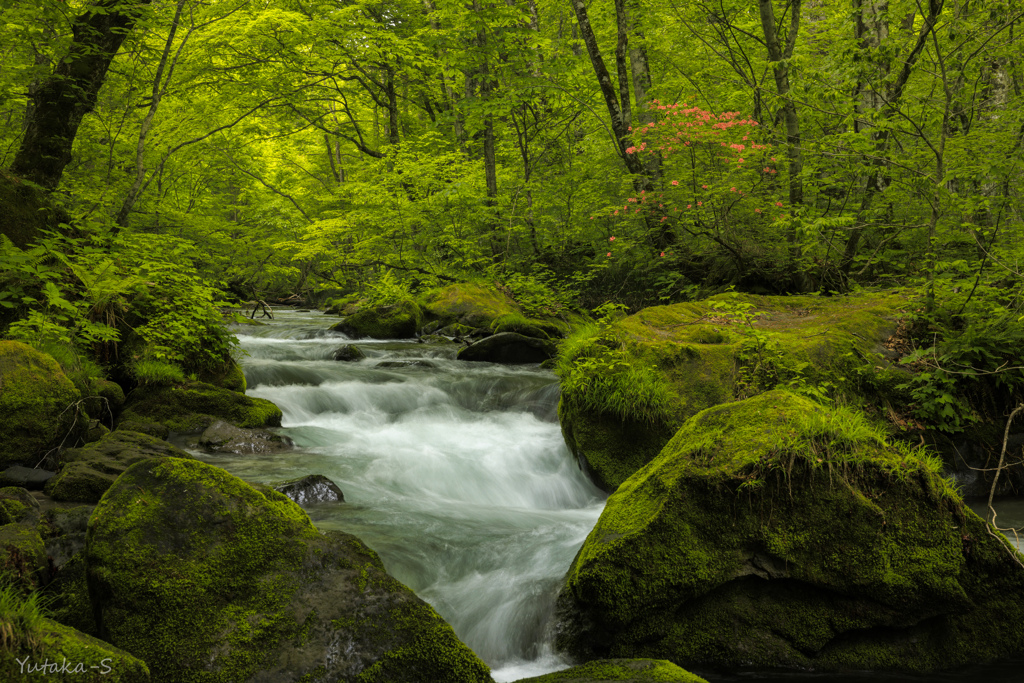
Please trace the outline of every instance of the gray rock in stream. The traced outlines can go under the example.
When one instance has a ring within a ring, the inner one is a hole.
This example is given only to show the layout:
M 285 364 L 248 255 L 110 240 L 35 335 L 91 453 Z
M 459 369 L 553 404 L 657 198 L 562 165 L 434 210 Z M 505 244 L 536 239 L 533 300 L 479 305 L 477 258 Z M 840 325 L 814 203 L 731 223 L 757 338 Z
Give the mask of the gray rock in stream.
M 512 332 L 502 332 L 473 343 L 459 352 L 458 359 L 468 361 L 480 361 L 509 364 L 517 364 L 540 363 L 554 356 L 556 348 L 554 343 L 549 341 L 531 337 Z
M 332 358 L 336 361 L 341 361 L 345 362 L 356 361 L 366 358 L 366 356 L 364 352 L 356 346 L 351 344 L 346 344 L 335 350 L 332 354 Z
M 301 505 L 329 502 L 344 502 L 344 494 L 336 484 L 324 475 L 314 474 L 287 481 L 274 484 L 273 489 L 287 496 L 295 502 Z
M 219 420 L 213 423 L 203 432 L 198 441 L 198 445 L 208 452 L 244 454 L 255 454 L 274 453 L 290 450 L 294 445 L 293 440 L 266 430 L 240 428 Z

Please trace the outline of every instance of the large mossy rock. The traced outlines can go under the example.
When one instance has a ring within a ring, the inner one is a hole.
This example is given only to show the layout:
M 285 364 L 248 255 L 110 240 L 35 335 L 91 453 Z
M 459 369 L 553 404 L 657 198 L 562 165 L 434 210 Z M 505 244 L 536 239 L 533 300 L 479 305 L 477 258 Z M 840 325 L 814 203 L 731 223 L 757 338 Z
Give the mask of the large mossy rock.
M 471 283 L 458 283 L 430 292 L 424 297 L 423 308 L 428 320 L 437 321 L 444 325 L 456 323 L 472 328 L 490 328 L 494 320 L 502 316 L 521 314 L 515 302 L 499 291 Z
M 17 463 L 35 467 L 41 457 L 68 437 L 68 442 L 74 443 L 72 432 L 76 427 L 76 411 L 73 405 L 81 398 L 78 390 L 52 357 L 18 341 L 0 341 L 0 449 L 0 470 Z
M 167 442 L 149 435 L 133 431 L 117 430 L 92 443 L 80 448 L 65 450 L 63 457 L 63 466 L 56 476 L 47 481 L 45 492 L 58 501 L 73 501 L 83 503 L 96 503 L 120 475 L 133 464 L 145 459 L 173 457 L 190 459 L 191 455 Z
M 329 681 L 473 683 L 491 681 L 487 668 L 459 639 L 435 611 L 387 573 L 377 555 L 354 537 L 340 532 L 319 532 L 299 506 L 270 487 L 254 487 L 220 469 L 194 460 L 164 459 L 141 462 L 130 468 L 104 496 L 90 519 L 86 553 L 89 586 L 101 637 L 146 661 L 156 681 Z
M 415 337 L 417 332 L 423 321 L 423 314 L 419 306 L 414 301 L 403 301 L 392 305 L 364 308 L 329 328 L 355 339 L 365 338 L 382 339 L 401 339 Z
M 4 672 L 3 680 L 30 683 L 51 683 L 55 681 L 90 683 L 147 683 L 151 680 L 149 669 L 143 661 L 109 644 L 50 619 L 43 618 L 32 633 L 19 633 L 17 637 L 22 644 L 16 652 L 6 647 L 0 648 L 0 671 Z M 31 639 L 31 645 L 24 642 Z
M 152 433 L 152 425 L 156 424 L 177 433 L 200 433 L 219 419 L 244 428 L 276 427 L 281 425 L 282 414 L 279 408 L 268 400 L 252 397 L 224 388 L 200 382 L 189 382 L 179 385 L 160 387 L 141 387 L 131 392 L 118 422 L 119 428 Z
M 883 360 L 884 342 L 892 335 L 905 300 L 899 293 L 841 297 L 720 295 L 702 302 L 652 307 L 608 325 L 582 328 L 560 347 L 557 368 L 562 388 L 559 415 L 567 445 L 598 485 L 610 492 L 657 454 L 686 419 L 704 409 L 792 382 L 810 385 L 825 383 L 854 402 L 881 386 L 895 386 L 905 379 Z
M 842 669 L 936 670 L 999 657 L 1024 655 L 1024 569 L 1021 555 L 965 506 L 948 481 L 937 475 L 941 460 L 904 447 L 894 448 L 858 413 L 847 408 L 830 410 L 780 389 L 706 410 L 689 420 L 657 457 L 618 488 L 571 566 L 558 602 L 559 647 L 580 658 L 623 657 L 662 657 L 682 666 Z

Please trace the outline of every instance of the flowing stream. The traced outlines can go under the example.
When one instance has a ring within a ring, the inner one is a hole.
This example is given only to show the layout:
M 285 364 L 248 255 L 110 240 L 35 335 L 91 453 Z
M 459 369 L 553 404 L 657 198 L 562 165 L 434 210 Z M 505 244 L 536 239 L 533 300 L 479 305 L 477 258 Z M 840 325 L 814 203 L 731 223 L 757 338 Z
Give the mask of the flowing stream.
M 283 432 L 296 442 L 297 450 L 275 455 L 202 457 L 249 481 L 272 482 L 313 473 L 324 474 L 341 487 L 347 502 L 310 506 L 306 510 L 320 529 L 336 528 L 354 534 L 379 553 L 388 571 L 432 605 L 453 627 L 459 637 L 493 668 L 496 681 L 510 681 L 555 670 L 568 665 L 552 653 L 545 630 L 565 571 L 600 515 L 606 497 L 578 468 L 564 445 L 557 419 L 558 385 L 552 372 L 535 368 L 454 361 L 459 346 L 421 344 L 409 341 L 358 341 L 368 358 L 353 362 L 331 361 L 331 353 L 349 340 L 326 329 L 337 318 L 282 310 L 272 324 L 234 328 L 248 357 L 242 360 L 251 395 L 269 399 L 283 409 Z M 386 367 L 400 360 L 421 363 Z
M 319 528 L 336 528 L 354 534 L 379 553 L 388 571 L 428 602 L 450 623 L 459 637 L 491 666 L 499 683 L 561 669 L 569 664 L 553 653 L 548 626 L 563 575 L 602 511 L 606 496 L 581 473 L 564 445 L 557 419 L 558 385 L 553 373 L 537 368 L 454 361 L 458 346 L 398 341 L 358 341 L 367 358 L 353 362 L 332 361 L 332 352 L 350 340 L 327 329 L 336 319 L 317 312 L 280 311 L 271 324 L 234 328 L 248 357 L 242 360 L 251 395 L 273 400 L 283 411 L 283 432 L 296 441 L 296 450 L 280 454 L 249 456 L 197 455 L 245 479 L 268 483 L 310 474 L 324 474 L 341 487 L 347 501 L 305 507 Z M 695 670 L 712 682 L 760 680 L 799 683 L 905 683 L 929 681 L 956 683 L 1007 683 L 1024 681 L 1021 661 L 1006 661 L 925 677 L 881 673 L 826 674 L 751 671 L 726 674 Z M 1024 516 L 1024 503 L 1013 502 L 999 520 L 1020 524 Z

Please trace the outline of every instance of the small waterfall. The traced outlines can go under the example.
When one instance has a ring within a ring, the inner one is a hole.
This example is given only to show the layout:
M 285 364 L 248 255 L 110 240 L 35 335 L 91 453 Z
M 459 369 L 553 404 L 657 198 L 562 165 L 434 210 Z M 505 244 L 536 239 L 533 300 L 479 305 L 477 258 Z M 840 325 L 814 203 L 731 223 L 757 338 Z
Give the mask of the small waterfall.
M 283 312 L 271 325 L 236 329 L 247 356 L 243 361 L 251 395 L 273 400 L 284 412 L 284 431 L 298 444 L 295 452 L 259 457 L 202 456 L 247 480 L 267 482 L 316 472 L 332 478 L 345 493 L 347 503 L 309 507 L 308 512 L 319 527 L 340 529 L 355 534 L 379 553 L 389 571 L 437 609 L 465 643 L 493 668 L 496 681 L 508 681 L 565 667 L 546 641 L 546 630 L 564 573 L 600 514 L 605 497 L 580 471 L 564 445 L 557 419 L 558 384 L 552 373 L 535 367 L 514 367 L 456 361 L 456 345 L 431 345 L 402 342 L 358 341 L 367 358 L 351 362 L 331 361 L 333 350 L 352 340 L 325 330 L 333 319 L 320 314 Z M 383 360 L 426 359 L 428 365 L 378 366 Z

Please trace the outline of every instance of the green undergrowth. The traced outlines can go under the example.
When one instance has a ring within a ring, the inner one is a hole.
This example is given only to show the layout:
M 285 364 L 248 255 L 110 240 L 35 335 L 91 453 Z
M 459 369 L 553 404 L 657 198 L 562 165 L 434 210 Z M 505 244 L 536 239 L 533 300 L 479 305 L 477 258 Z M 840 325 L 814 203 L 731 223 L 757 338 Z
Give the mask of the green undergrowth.
M 560 377 L 564 400 L 577 409 L 616 416 L 621 419 L 649 423 L 671 420 L 673 413 L 673 393 L 663 375 L 655 365 L 649 365 L 634 357 L 625 343 L 612 332 L 592 323 L 579 329 L 563 342 L 556 361 L 555 371 Z
M 18 581 L 5 574 L 0 577 L 0 648 L 15 653 L 21 651 L 38 652 L 43 640 L 45 621 L 47 617 L 46 600 L 34 591 L 26 592 Z

